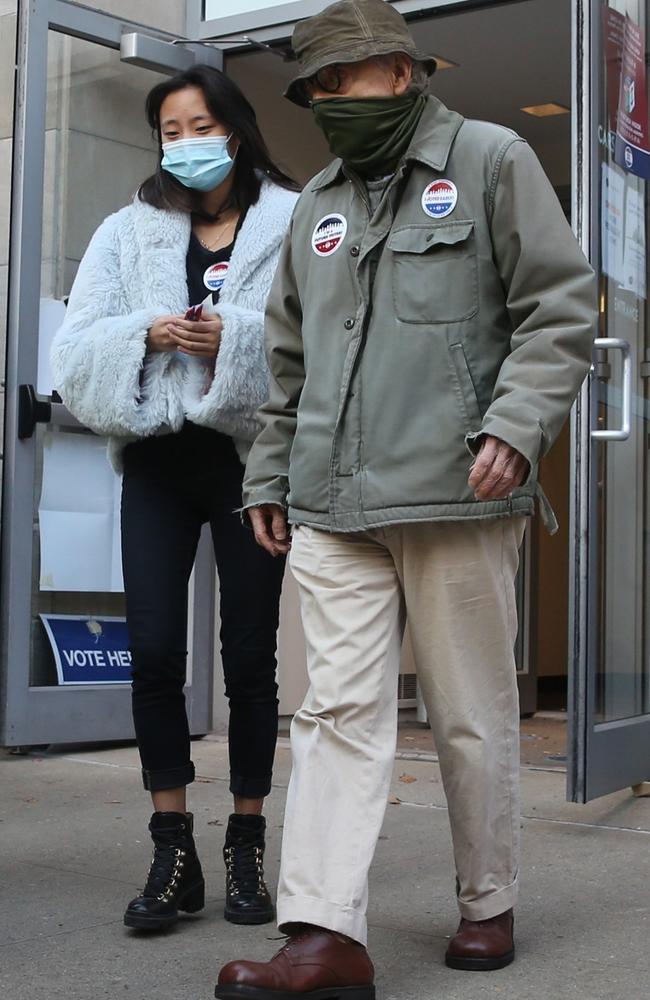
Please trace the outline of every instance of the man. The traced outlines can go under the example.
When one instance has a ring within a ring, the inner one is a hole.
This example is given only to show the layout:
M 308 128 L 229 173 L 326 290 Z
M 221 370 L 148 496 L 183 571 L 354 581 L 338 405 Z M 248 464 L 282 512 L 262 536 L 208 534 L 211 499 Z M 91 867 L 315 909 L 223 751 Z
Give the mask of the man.
M 293 772 L 288 792 L 277 915 L 290 940 L 270 963 L 232 962 L 221 971 L 216 997 L 370 1000 L 374 995 L 372 965 L 366 951 L 367 874 L 383 819 L 395 751 L 398 662 L 405 611 L 409 617 L 418 675 L 438 751 L 452 828 L 461 923 L 445 958 L 454 969 L 488 970 L 503 967 L 514 958 L 513 916 L 518 874 L 518 703 L 513 649 L 516 633 L 514 584 L 525 517 L 533 513 L 538 462 L 555 440 L 588 369 L 596 316 L 594 274 L 579 249 L 541 167 L 525 141 L 504 127 L 464 119 L 422 93 L 435 62 L 419 54 L 402 17 L 385 0 L 343 0 L 297 26 L 293 42 L 300 70 L 286 96 L 311 108 L 337 159 L 305 188 L 296 209 L 267 311 L 267 350 L 272 372 L 271 400 L 262 410 L 263 427 L 248 462 L 244 503 L 259 543 L 272 553 L 288 552 L 300 590 L 311 687 L 292 725 Z

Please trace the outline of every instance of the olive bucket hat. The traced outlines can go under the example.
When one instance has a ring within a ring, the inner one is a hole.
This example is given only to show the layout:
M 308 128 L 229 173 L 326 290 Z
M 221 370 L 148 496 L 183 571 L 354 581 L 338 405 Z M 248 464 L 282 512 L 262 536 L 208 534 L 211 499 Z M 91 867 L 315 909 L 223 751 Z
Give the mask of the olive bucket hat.
M 292 45 L 298 64 L 299 72 L 283 95 L 298 105 L 308 106 L 303 84 L 325 67 L 337 63 L 353 63 L 375 56 L 398 52 L 403 52 L 424 65 L 430 76 L 435 72 L 437 65 L 435 58 L 419 53 L 406 22 L 400 13 L 385 0 L 339 0 L 320 13 L 298 23 L 293 34 Z

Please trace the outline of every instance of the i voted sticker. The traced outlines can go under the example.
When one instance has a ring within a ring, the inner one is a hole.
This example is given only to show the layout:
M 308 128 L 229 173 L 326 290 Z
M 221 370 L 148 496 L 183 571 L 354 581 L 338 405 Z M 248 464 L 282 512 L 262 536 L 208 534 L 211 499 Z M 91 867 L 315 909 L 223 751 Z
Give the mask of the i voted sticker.
M 450 215 L 456 207 L 458 199 L 458 192 L 454 183 L 445 179 L 435 181 L 428 185 L 422 196 L 422 208 L 427 215 L 437 219 L 444 218 Z
M 229 267 L 229 262 L 219 262 L 208 267 L 204 273 L 203 280 L 205 287 L 212 292 L 220 291 L 224 283 Z
M 344 239 L 347 232 L 348 224 L 346 218 L 339 214 L 331 214 L 322 218 L 315 227 L 312 237 L 312 248 L 315 254 L 320 257 L 328 257 L 336 252 Z

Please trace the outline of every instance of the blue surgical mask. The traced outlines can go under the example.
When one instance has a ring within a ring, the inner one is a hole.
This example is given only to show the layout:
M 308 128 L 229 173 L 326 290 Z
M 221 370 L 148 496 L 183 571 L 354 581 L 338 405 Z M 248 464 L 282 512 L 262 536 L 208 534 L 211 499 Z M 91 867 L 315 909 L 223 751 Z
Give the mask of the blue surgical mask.
M 227 145 L 232 136 L 226 136 L 189 138 L 162 144 L 163 154 L 161 164 L 162 168 L 173 176 L 186 187 L 203 192 L 210 191 L 219 186 L 227 177 L 233 168 L 234 160 L 229 154 Z

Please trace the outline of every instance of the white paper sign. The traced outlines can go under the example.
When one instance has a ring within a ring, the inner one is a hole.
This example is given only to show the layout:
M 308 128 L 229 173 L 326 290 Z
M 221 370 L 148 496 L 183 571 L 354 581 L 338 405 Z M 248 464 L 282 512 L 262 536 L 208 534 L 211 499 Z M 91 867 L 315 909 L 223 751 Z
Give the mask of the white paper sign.
M 112 593 L 123 592 L 120 539 L 120 480 L 106 460 L 106 439 L 54 428 L 45 434 L 43 456 L 43 479 L 39 513 L 41 560 L 40 589 L 44 591 L 62 591 Z
M 601 228 L 602 268 L 604 273 L 619 283 L 623 280 L 625 181 L 624 173 L 603 163 L 602 168 L 602 195 Z
M 626 202 L 624 252 L 623 257 L 622 273 L 620 284 L 627 291 L 633 292 L 636 296 L 642 299 L 646 299 L 646 255 L 645 214 L 644 195 L 633 186 L 628 186 Z
M 36 389 L 38 394 L 45 396 L 50 396 L 55 388 L 49 360 L 51 346 L 54 335 L 63 322 L 66 312 L 66 306 L 62 301 L 43 297 L 40 302 L 38 352 L 37 382 Z

